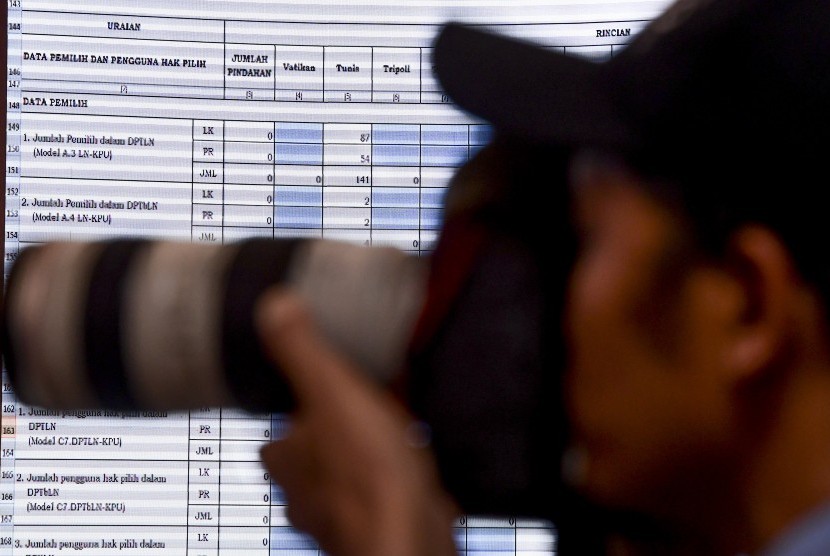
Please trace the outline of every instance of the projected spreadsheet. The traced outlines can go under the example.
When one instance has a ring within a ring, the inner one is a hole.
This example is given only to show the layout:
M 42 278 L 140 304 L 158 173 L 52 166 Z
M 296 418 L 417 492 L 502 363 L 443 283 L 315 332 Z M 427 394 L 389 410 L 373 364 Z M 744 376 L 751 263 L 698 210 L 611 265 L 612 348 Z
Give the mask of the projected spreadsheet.
M 221 244 L 252 237 L 323 237 L 426 254 L 434 247 L 441 227 L 443 194 L 453 172 L 491 139 L 491 127 L 457 110 L 432 76 L 430 44 L 444 21 L 455 20 L 481 25 L 575 55 L 607 60 L 661 10 L 665 1 L 597 2 L 452 2 L 357 2 L 83 1 L 9 0 L 7 110 L 5 272 L 24 246 L 52 240 L 98 240 L 129 236 Z M 51 412 L 19 403 L 4 372 L 2 386 L 2 446 L 0 454 L 0 556 L 34 554 L 318 555 L 315 543 L 288 525 L 282 494 L 259 463 L 258 449 L 280 435 L 285 422 L 279 415 L 254 415 L 235 409 L 208 408 L 187 413 Z M 455 525 L 460 554 L 554 554 L 555 534 L 547 523 L 505 516 L 462 516 Z

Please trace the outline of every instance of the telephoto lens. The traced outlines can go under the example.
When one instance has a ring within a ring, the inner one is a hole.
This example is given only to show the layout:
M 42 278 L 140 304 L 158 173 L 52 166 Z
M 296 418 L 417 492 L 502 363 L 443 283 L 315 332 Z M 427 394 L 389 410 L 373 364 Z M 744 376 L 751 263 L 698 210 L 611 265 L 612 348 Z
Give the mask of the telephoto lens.
M 252 411 L 289 411 L 293 406 L 292 395 L 272 362 L 264 356 L 254 325 L 255 306 L 262 293 L 273 286 L 289 286 L 303 296 L 323 334 L 361 369 L 385 385 L 402 369 L 411 332 L 423 302 L 426 262 L 395 248 L 358 246 L 336 241 L 300 239 L 254 239 L 226 245 L 202 245 L 175 241 L 123 240 L 88 243 L 52 242 L 24 249 L 10 272 L 5 299 L 3 354 L 16 395 L 26 404 L 55 409 L 86 409 L 90 408 L 180 410 L 202 407 L 233 406 Z

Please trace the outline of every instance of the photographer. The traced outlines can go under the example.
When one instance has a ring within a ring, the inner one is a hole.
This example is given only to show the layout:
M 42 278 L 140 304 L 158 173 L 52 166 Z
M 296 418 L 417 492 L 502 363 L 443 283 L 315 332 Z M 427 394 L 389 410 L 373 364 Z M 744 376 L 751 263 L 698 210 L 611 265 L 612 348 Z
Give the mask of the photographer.
M 823 248 L 826 216 L 816 179 L 823 175 L 830 136 L 829 5 L 813 0 L 680 1 L 650 25 L 618 57 L 600 66 L 468 29 L 449 27 L 436 44 L 436 68 L 454 100 L 511 134 L 573 149 L 571 183 L 580 248 L 569 291 L 566 330 L 571 358 L 567 377 L 568 410 L 575 432 L 566 470 L 572 483 L 606 508 L 640 513 L 689 540 L 699 553 L 785 556 L 830 554 L 830 341 L 827 312 L 830 262 Z M 449 554 L 451 505 L 438 486 L 430 458 L 412 439 L 409 418 L 392 399 L 354 378 L 350 366 L 324 346 L 291 296 L 280 295 L 261 304 L 261 332 L 301 399 L 292 434 L 263 451 L 263 459 L 287 492 L 292 519 L 317 537 L 324 548 L 338 554 Z M 361 439 L 340 439 L 356 429 Z M 328 380 L 315 380 L 323 368 Z

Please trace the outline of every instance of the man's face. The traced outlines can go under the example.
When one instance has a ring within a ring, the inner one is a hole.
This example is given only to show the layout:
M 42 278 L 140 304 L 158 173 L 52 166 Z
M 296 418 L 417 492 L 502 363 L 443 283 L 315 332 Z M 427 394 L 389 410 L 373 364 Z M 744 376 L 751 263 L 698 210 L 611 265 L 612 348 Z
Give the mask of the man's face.
M 601 172 L 583 176 L 575 185 L 576 221 L 582 241 L 570 288 L 566 323 L 572 358 L 567 376 L 569 412 L 581 461 L 580 486 L 595 499 L 611 506 L 655 512 L 680 502 L 684 488 L 697 489 L 695 482 L 728 446 L 729 400 L 718 377 L 719 327 L 709 325 L 718 308 L 709 294 L 718 274 L 693 257 L 683 230 L 671 212 L 641 189 L 633 178 L 618 172 Z

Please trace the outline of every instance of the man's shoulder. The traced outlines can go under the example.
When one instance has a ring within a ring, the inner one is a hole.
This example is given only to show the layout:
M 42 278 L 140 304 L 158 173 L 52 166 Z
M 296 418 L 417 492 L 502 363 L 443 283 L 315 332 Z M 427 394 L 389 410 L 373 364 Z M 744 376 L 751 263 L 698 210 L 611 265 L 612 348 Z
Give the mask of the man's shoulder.
M 830 500 L 800 518 L 792 525 L 788 527 L 779 535 L 774 540 L 766 549 L 762 551 L 760 556 L 830 556 Z

